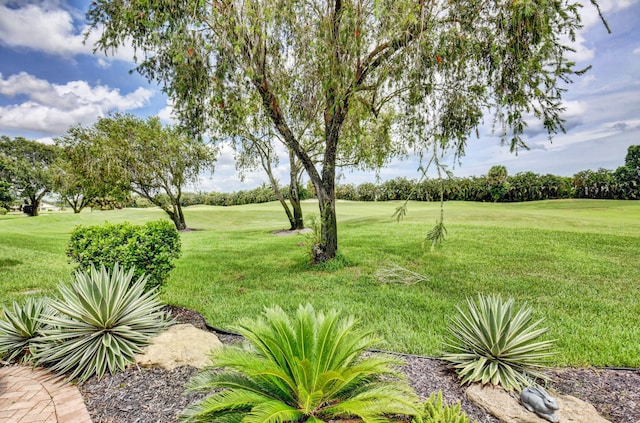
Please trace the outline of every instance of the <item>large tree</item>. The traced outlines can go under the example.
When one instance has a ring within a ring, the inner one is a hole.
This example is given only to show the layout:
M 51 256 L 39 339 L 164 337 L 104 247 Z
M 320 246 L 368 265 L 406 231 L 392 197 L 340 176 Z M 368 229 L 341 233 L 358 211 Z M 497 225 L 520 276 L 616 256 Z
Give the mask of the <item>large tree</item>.
M 614 175 L 617 186 L 618 196 L 624 199 L 640 199 L 640 145 L 630 145 L 625 160 L 625 165 L 617 168 Z
M 301 176 L 301 169 L 295 156 L 291 150 L 289 150 L 289 191 L 288 189 L 289 204 L 281 189 L 279 181 L 274 172 L 273 167 L 278 165 L 279 162 L 273 141 L 273 136 L 258 136 L 252 133 L 247 133 L 235 147 L 236 153 L 236 166 L 244 178 L 244 172 L 257 169 L 262 168 L 267 175 L 271 187 L 276 197 L 282 206 L 288 219 L 290 226 L 290 230 L 304 229 L 304 223 L 299 188 Z
M 145 198 L 166 212 L 180 231 L 187 228 L 181 204 L 183 188 L 190 183 L 197 183 L 200 174 L 207 169 L 213 169 L 217 150 L 212 146 L 190 137 L 176 127 L 164 126 L 156 116 L 144 119 L 129 115 L 115 114 L 98 120 L 91 128 L 74 127 L 67 135 L 58 141 L 63 145 L 70 146 L 88 143 L 93 158 L 87 157 L 83 164 L 77 164 L 84 167 L 83 175 L 93 175 L 93 181 L 116 192 L 131 191 Z
M 314 186 L 319 202 L 321 221 L 321 242 L 314 249 L 316 262 L 334 258 L 338 245 L 335 199 L 336 170 L 339 154 L 351 156 L 358 162 L 393 139 L 419 151 L 429 151 L 434 145 L 463 154 L 466 140 L 481 124 L 486 113 L 492 114 L 503 140 L 514 150 L 525 145 L 522 138 L 528 119 L 540 119 L 550 134 L 562 129 L 562 86 L 576 73 L 564 42 L 572 39 L 580 25 L 579 3 L 565 0 L 248 0 L 94 0 L 87 15 L 91 26 L 102 31 L 96 49 L 108 52 L 130 41 L 138 51 L 140 61 L 137 71 L 162 85 L 173 100 L 182 123 L 197 134 L 207 129 L 230 134 L 250 113 L 262 113 L 301 162 Z M 309 143 L 299 137 L 299 127 L 309 127 L 304 133 L 323 154 L 318 163 L 310 156 Z
M 122 199 L 128 197 L 129 191 L 127 186 L 118 187 L 100 183 L 95 167 L 87 165 L 97 158 L 99 153 L 94 147 L 92 142 L 82 136 L 84 132 L 81 127 L 77 126 L 69 129 L 64 137 L 57 139 L 56 143 L 60 149 L 60 153 L 54 167 L 53 177 L 55 190 L 69 206 L 73 209 L 74 213 L 80 213 L 82 209 L 94 203 L 96 199 L 109 197 Z
M 25 203 L 23 207 L 24 212 L 30 216 L 37 216 L 41 202 L 44 196 L 53 189 L 53 178 L 52 167 L 58 153 L 57 147 L 19 137 L 12 139 L 3 135 L 0 139 L 0 173 L 3 181 L 9 184 L 18 197 L 24 199 Z

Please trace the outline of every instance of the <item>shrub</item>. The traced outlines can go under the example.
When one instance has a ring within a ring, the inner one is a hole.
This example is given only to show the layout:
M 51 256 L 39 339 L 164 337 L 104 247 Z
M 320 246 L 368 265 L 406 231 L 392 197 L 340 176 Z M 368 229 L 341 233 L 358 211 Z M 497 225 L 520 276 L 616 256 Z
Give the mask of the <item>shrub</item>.
M 450 362 L 462 380 L 462 384 L 477 382 L 502 386 L 506 389 L 520 391 L 522 386 L 527 386 L 531 384 L 530 378 L 535 377 L 545 379 L 545 375 L 538 371 L 544 364 L 546 359 L 552 355 L 551 348 L 553 341 L 539 339 L 548 329 L 537 327 L 543 319 L 531 323 L 532 308 L 525 306 L 515 311 L 513 297 L 504 302 L 500 296 L 486 296 L 478 295 L 478 302 L 467 299 L 468 313 L 464 313 L 457 305 L 458 315 L 451 319 L 449 327 L 450 334 L 445 344 L 448 350 L 442 358 Z
M 421 415 L 422 420 L 414 420 L 414 423 L 418 423 L 420 421 L 422 423 L 470 423 L 470 418 L 461 409 L 460 401 L 453 405 L 448 405 L 443 403 L 442 391 L 438 391 L 437 394 L 435 392 L 431 394 L 429 398 L 425 401 Z
M 72 232 L 71 237 L 67 250 L 67 254 L 70 258 L 78 263 L 77 270 L 88 270 L 92 265 L 96 266 L 103 265 L 107 267 L 113 267 L 116 262 L 126 269 L 135 268 L 134 275 L 137 278 L 148 275 L 147 290 L 162 285 L 167 278 L 170 271 L 175 267 L 172 261 L 180 256 L 181 249 L 179 235 L 174 225 L 166 220 L 159 220 L 140 225 L 133 225 L 129 223 L 113 224 L 107 223 L 102 226 L 78 227 Z
M 35 357 L 38 363 L 50 367 L 54 372 L 69 373 L 68 380 L 78 378 L 83 381 L 96 374 L 100 379 L 107 370 L 112 374 L 125 368 L 126 364 L 133 362 L 135 353 L 140 352 L 142 346 L 146 345 L 151 337 L 155 336 L 169 324 L 168 316 L 162 310 L 162 305 L 157 298 L 157 290 L 144 292 L 146 278 L 142 277 L 132 283 L 133 269 L 126 272 L 116 264 L 110 273 L 103 265 L 99 270 L 92 266 L 89 272 L 76 271 L 75 281 L 69 285 L 61 285 L 59 289 L 60 297 L 50 301 L 50 306 L 57 313 L 44 316 L 42 320 L 47 326 L 35 343 Z
M 40 335 L 45 326 L 40 319 L 48 309 L 47 303 L 47 299 L 29 297 L 23 305 L 16 302 L 13 303 L 13 311 L 4 308 L 0 320 L 0 356 L 5 358 L 8 361 L 14 361 L 29 362 L 32 358 L 32 350 L 31 345 L 35 338 Z
M 311 305 L 299 306 L 293 320 L 278 307 L 265 310 L 263 317 L 256 320 L 243 319 L 235 329 L 247 338 L 249 346 L 227 346 L 212 353 L 213 365 L 225 370 L 208 369 L 196 376 L 188 385 L 188 390 L 209 392 L 213 389 L 223 388 L 186 409 L 181 419 L 192 422 L 221 421 L 239 421 L 244 417 L 253 421 L 294 422 L 299 421 L 316 422 L 355 416 L 365 421 L 381 421 L 387 415 L 417 415 L 416 396 L 407 384 L 399 380 L 394 366 L 403 363 L 396 358 L 376 355 L 363 357 L 362 353 L 376 341 L 369 332 L 359 330 L 353 317 L 341 318 L 338 312 L 316 312 Z
M 6 215 L 8 212 L 9 211 L 5 208 L 0 206 L 0 215 Z

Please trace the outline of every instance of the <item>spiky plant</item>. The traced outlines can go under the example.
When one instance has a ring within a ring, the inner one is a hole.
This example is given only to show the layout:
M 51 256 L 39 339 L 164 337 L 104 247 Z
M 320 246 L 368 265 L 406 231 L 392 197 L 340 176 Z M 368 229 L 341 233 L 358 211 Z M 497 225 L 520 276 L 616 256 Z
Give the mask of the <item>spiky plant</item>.
M 414 419 L 413 423 L 470 423 L 471 421 L 464 411 L 461 411 L 461 405 L 459 401 L 456 404 L 452 405 L 445 404 L 443 400 L 442 391 L 438 391 L 431 394 L 429 398 L 425 401 L 423 410 L 421 414 L 421 420 L 417 419 Z
M 31 345 L 34 339 L 40 335 L 44 325 L 40 319 L 46 313 L 47 307 L 47 299 L 42 297 L 37 298 L 29 297 L 24 304 L 13 302 L 13 311 L 5 307 L 0 315 L 0 357 L 4 357 L 7 361 L 14 361 L 27 362 L 31 361 L 33 355 Z
M 301 305 L 292 319 L 279 307 L 266 309 L 261 317 L 255 320 L 242 319 L 235 329 L 249 341 L 243 346 L 227 346 L 212 353 L 214 368 L 202 371 L 188 385 L 188 390 L 209 392 L 213 389 L 223 388 L 183 411 L 181 420 L 191 422 L 318 422 L 349 417 L 374 422 L 385 421 L 385 415 L 414 415 L 418 413 L 415 394 L 401 378 L 395 367 L 403 362 L 394 357 L 378 355 L 363 356 L 363 352 L 377 341 L 369 332 L 357 328 L 354 317 L 341 317 L 337 311 L 316 312 L 311 305 Z
M 500 385 L 506 389 L 520 391 L 522 387 L 531 385 L 531 378 L 547 379 L 539 370 L 544 367 L 548 358 L 555 353 L 552 350 L 553 340 L 539 340 L 548 329 L 538 327 L 543 319 L 532 322 L 532 308 L 524 305 L 516 311 L 513 298 L 503 301 L 500 295 L 478 296 L 477 302 L 467 299 L 468 308 L 467 313 L 457 306 L 458 313 L 449 323 L 449 336 L 445 343 L 446 351 L 441 358 L 448 361 L 458 374 L 462 384 L 477 382 L 484 384 Z
M 103 265 L 98 271 L 93 265 L 88 272 L 76 271 L 74 283 L 59 286 L 59 297 L 52 300 L 49 305 L 58 313 L 42 319 L 50 328 L 45 330 L 36 345 L 36 358 L 40 364 L 50 366 L 53 371 L 68 374 L 68 379 L 78 378 L 83 381 L 95 374 L 100 378 L 107 370 L 111 373 L 124 369 L 127 363 L 133 363 L 135 353 L 140 352 L 142 346 L 146 345 L 151 337 L 155 336 L 169 324 L 168 316 L 162 310 L 162 305 L 157 298 L 157 291 L 143 291 L 148 278 L 142 277 L 132 283 L 134 269 L 126 271 L 115 264 L 110 273 Z

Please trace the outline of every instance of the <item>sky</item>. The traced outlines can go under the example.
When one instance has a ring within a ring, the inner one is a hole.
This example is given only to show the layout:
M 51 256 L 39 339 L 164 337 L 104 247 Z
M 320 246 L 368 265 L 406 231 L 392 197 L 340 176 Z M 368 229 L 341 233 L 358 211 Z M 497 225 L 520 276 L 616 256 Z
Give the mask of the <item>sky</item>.
M 92 52 L 95 32 L 83 43 L 86 28 L 85 15 L 91 0 L 0 0 L 0 135 L 18 136 L 50 143 L 74 125 L 90 126 L 98 119 L 112 112 L 130 113 L 142 117 L 157 115 L 169 124 L 172 107 L 158 88 L 136 73 L 128 72 L 134 67 L 132 50 L 124 47 L 111 56 Z M 567 134 L 556 134 L 551 143 L 539 124 L 531 123 L 524 139 L 531 149 L 512 154 L 491 131 L 489 123 L 480 128 L 480 137 L 469 139 L 465 157 L 459 163 L 444 159 L 456 176 L 484 175 L 493 165 L 504 165 L 510 174 L 526 171 L 568 176 L 583 170 L 614 169 L 622 165 L 629 145 L 640 144 L 640 0 L 599 0 L 600 6 L 612 30 L 610 35 L 601 23 L 594 8 L 586 1 L 582 12 L 584 27 L 578 35 L 571 58 L 581 67 L 593 66 L 584 76 L 575 78 L 564 97 Z M 253 188 L 269 180 L 261 171 L 249 172 L 242 182 L 236 170 L 232 150 L 223 148 L 213 175 L 203 175 L 199 184 L 189 190 L 228 192 Z M 409 158 L 402 161 L 393 161 L 377 174 L 344 170 L 338 183 L 360 183 L 401 177 L 419 179 L 417 158 Z M 275 170 L 282 183 L 288 183 L 287 155 L 281 152 L 282 160 Z

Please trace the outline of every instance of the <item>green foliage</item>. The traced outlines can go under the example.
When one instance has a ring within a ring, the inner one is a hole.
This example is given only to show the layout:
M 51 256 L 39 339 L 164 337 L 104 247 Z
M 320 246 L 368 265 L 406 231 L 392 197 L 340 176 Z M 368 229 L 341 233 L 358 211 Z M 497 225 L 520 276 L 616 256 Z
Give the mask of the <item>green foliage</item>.
M 45 327 L 40 318 L 46 313 L 50 313 L 47 303 L 48 299 L 29 297 L 22 306 L 16 302 L 13 303 L 13 311 L 5 307 L 0 315 L 0 356 L 9 361 L 15 360 L 23 362 L 29 362 L 33 358 L 32 343 L 34 339 L 41 335 Z
M 5 209 L 9 209 L 13 201 L 13 197 L 11 191 L 11 185 L 7 182 L 3 180 L 0 180 L 0 207 Z M 2 161 L 2 157 L 0 157 L 0 177 L 4 177 L 2 169 L 3 168 Z
M 6 208 L 0 206 L 0 215 L 6 215 L 8 211 Z
M 513 297 L 504 302 L 499 295 L 484 296 L 479 294 L 477 302 L 467 299 L 468 311 L 464 311 L 457 306 L 458 314 L 450 321 L 448 338 L 445 344 L 447 351 L 442 356 L 458 374 L 462 384 L 478 382 L 485 384 L 501 385 L 506 389 L 520 391 L 522 387 L 530 385 L 531 377 L 547 379 L 538 369 L 544 367 L 545 362 L 553 353 L 551 349 L 553 341 L 539 339 L 548 329 L 537 327 L 543 319 L 532 323 L 532 308 L 525 306 L 515 311 Z
M 182 189 L 189 183 L 198 181 L 199 175 L 207 170 L 212 170 L 215 161 L 216 149 L 212 144 L 206 144 L 187 136 L 179 128 L 163 125 L 158 117 L 139 118 L 131 115 L 114 114 L 100 119 L 90 128 L 72 127 L 65 136 L 58 140 L 58 144 L 64 146 L 66 163 L 63 181 L 67 181 L 72 177 L 75 182 L 70 188 L 70 193 L 77 194 L 79 186 L 87 196 L 107 198 L 114 197 L 120 201 L 131 191 L 146 199 L 169 215 L 178 230 L 187 229 L 181 204 Z M 95 191 L 96 185 L 101 190 Z
M 53 164 L 59 152 L 56 147 L 20 137 L 12 139 L 3 135 L 0 139 L 0 177 L 11 186 L 11 190 L 15 192 L 17 197 L 22 198 L 28 201 L 27 214 L 35 217 L 38 213 L 38 207 L 43 197 L 53 189 Z
M 425 401 L 421 415 L 421 420 L 414 420 L 413 423 L 470 423 L 471 421 L 465 412 L 461 411 L 461 406 L 460 401 L 453 405 L 448 405 L 443 402 L 442 391 L 433 392 L 427 400 Z
M 614 175 L 616 183 L 617 198 L 628 199 L 640 199 L 640 145 L 633 145 L 628 147 L 628 152 L 625 158 L 625 165 L 617 168 Z
M 605 199 L 612 199 L 616 198 L 616 187 L 614 173 L 610 170 L 601 168 L 596 171 L 589 170 L 581 171 L 575 174 L 572 179 L 572 183 L 574 188 L 574 198 L 580 198 Z
M 140 352 L 142 346 L 148 344 L 149 339 L 167 327 L 169 320 L 157 297 L 157 291 L 144 291 L 146 278 L 142 277 L 133 282 L 134 273 L 132 269 L 127 272 L 116 264 L 110 272 L 102 265 L 99 270 L 92 266 L 88 272 L 78 271 L 75 275 L 75 281 L 68 285 L 59 285 L 59 297 L 51 300 L 50 304 L 56 313 L 44 316 L 41 321 L 47 326 L 35 343 L 35 356 L 38 363 L 51 367 L 52 371 L 68 374 L 68 380 L 78 378 L 81 382 L 95 374 L 100 379 L 107 370 L 112 374 L 118 370 L 123 370 L 127 364 L 133 362 L 135 353 Z
M 181 245 L 179 235 L 175 227 L 165 220 L 149 221 L 143 225 L 133 225 L 127 222 L 118 224 L 105 223 L 104 225 L 87 227 L 79 226 L 72 233 L 66 252 L 69 257 L 78 264 L 77 269 L 82 270 L 88 270 L 92 265 L 112 267 L 118 262 L 124 269 L 135 269 L 134 274 L 137 278 L 148 275 L 146 290 L 161 286 L 166 280 L 170 271 L 176 266 L 172 262 L 181 255 Z
M 311 215 L 307 217 L 307 222 L 305 226 L 306 227 L 311 229 L 311 232 L 307 233 L 304 237 L 304 241 L 305 251 L 308 253 L 310 261 L 313 262 L 314 256 L 313 249 L 317 246 L 321 239 L 321 225 L 320 218 L 316 215 Z
M 494 202 L 500 201 L 504 201 L 506 195 L 509 191 L 508 173 L 506 167 L 502 165 L 496 165 L 491 167 L 487 175 L 489 184 L 489 191 Z
M 398 380 L 399 374 L 394 367 L 402 363 L 395 358 L 384 356 L 363 356 L 363 352 L 377 341 L 371 334 L 356 327 L 356 320 L 351 317 L 343 318 L 337 311 L 316 312 L 311 305 L 300 306 L 291 319 L 280 307 L 266 309 L 261 317 L 255 320 L 244 318 L 235 329 L 247 338 L 249 346 L 227 346 L 212 353 L 213 365 L 224 370 L 208 369 L 196 376 L 189 384 L 189 390 L 209 392 L 213 389 L 223 388 L 185 410 L 182 420 L 194 422 L 223 421 L 273 422 L 316 422 L 357 416 L 364 421 L 379 421 L 389 415 L 415 415 L 417 398 L 407 384 Z
M 349 185 L 338 185 L 336 189 L 337 198 L 346 200 L 361 201 L 400 200 L 405 201 L 410 198 L 420 201 L 439 201 L 441 197 L 446 201 L 515 202 L 567 198 L 572 198 L 574 192 L 572 184 L 579 180 L 568 177 L 562 177 L 548 174 L 540 175 L 533 172 L 522 172 L 502 179 L 493 179 L 487 176 L 451 177 L 442 180 L 426 178 L 421 181 L 408 181 L 400 178 L 377 185 L 373 183 L 364 183 L 357 186 Z M 385 188 L 400 183 L 406 183 L 402 190 L 385 190 Z M 402 217 L 405 213 L 399 208 L 395 216 Z M 580 198 L 584 195 L 575 195 Z

